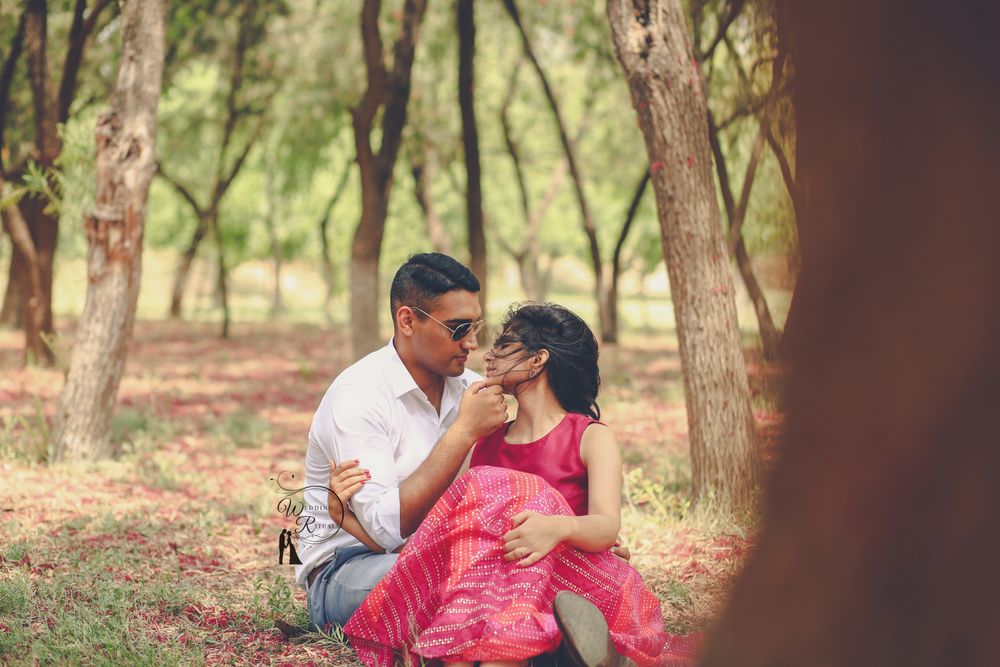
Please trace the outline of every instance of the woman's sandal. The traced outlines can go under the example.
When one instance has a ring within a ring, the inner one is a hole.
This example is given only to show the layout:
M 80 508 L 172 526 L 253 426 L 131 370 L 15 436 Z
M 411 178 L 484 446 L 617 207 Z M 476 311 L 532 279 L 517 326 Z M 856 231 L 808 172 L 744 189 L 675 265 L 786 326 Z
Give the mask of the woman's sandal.
M 619 653 L 611 640 L 608 625 L 601 611 L 593 604 L 578 594 L 568 591 L 559 591 L 554 599 L 554 611 L 555 619 L 563 638 L 562 651 L 574 667 L 636 667 L 633 661 Z

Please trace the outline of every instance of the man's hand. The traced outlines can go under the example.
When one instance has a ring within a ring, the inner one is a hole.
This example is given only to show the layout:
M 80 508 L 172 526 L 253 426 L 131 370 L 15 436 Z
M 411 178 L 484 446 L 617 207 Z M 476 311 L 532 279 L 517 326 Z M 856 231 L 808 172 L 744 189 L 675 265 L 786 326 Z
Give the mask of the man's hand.
M 539 561 L 562 541 L 567 532 L 565 521 L 566 517 L 545 515 L 529 510 L 515 515 L 512 520 L 513 529 L 504 535 L 504 558 L 509 561 L 518 561 L 517 565 L 522 567 L 531 565 Z
M 491 433 L 504 424 L 507 419 L 507 408 L 500 385 L 502 378 L 489 378 L 491 379 L 476 382 L 470 385 L 463 394 L 459 408 L 459 414 L 453 427 L 458 429 L 470 439 L 470 444 Z
M 328 511 L 331 517 L 338 526 L 342 526 L 347 503 L 353 495 L 358 492 L 370 477 L 370 471 L 359 467 L 359 460 L 355 459 L 338 465 L 331 461 L 331 472 L 328 490 Z

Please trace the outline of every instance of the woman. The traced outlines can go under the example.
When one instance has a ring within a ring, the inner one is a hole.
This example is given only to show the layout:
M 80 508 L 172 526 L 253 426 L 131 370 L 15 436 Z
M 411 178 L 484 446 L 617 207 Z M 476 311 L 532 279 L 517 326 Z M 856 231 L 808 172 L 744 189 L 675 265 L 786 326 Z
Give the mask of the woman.
M 351 618 L 344 630 L 364 663 L 390 666 L 398 657 L 415 666 L 424 658 L 464 667 L 474 663 L 511 667 L 557 648 L 561 638 L 552 609 L 556 593 L 568 589 L 598 606 L 608 623 L 616 649 L 642 666 L 656 663 L 666 639 L 659 600 L 645 588 L 637 571 L 610 552 L 619 530 L 622 464 L 614 433 L 600 421 L 596 398 L 600 384 L 597 340 L 581 318 L 559 305 L 527 304 L 511 309 L 493 349 L 485 355 L 488 378 L 498 378 L 505 392 L 518 398 L 517 418 L 474 445 L 468 470 L 449 488 L 405 546 L 395 566 Z M 343 488 L 348 495 L 361 484 L 345 472 Z

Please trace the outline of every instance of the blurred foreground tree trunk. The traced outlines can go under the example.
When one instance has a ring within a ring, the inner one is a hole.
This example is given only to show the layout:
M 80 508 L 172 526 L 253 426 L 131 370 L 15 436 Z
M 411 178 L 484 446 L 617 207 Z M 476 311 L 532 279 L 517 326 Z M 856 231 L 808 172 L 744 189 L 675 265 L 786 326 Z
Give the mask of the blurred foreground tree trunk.
M 467 175 L 466 194 L 466 206 L 470 261 L 470 268 L 479 280 L 481 287 L 479 295 L 484 316 L 488 305 L 487 251 L 483 223 L 481 176 L 478 130 L 474 106 L 474 83 L 475 33 L 474 0 L 456 0 L 456 20 L 459 39 L 459 60 L 458 93 L 462 124 L 463 150 Z M 480 344 L 485 343 L 488 332 L 484 327 L 478 334 Z
M 406 0 L 403 6 L 400 31 L 393 48 L 393 65 L 391 70 L 386 70 L 379 24 L 380 0 L 365 0 L 361 13 L 361 29 L 368 82 L 361 103 L 351 110 L 362 189 L 362 214 L 352 240 L 351 255 L 351 304 L 350 313 L 352 348 L 356 359 L 384 344 L 379 335 L 378 310 L 380 293 L 378 277 L 379 260 L 393 178 L 393 171 L 399 151 L 409 101 L 411 74 L 418 30 L 426 9 L 426 0 Z M 376 114 L 382 106 L 381 129 L 381 143 L 376 153 L 371 145 L 371 133 Z
M 803 211 L 803 261 L 797 294 L 799 317 L 790 345 L 794 370 L 789 389 L 787 436 L 768 486 L 763 529 L 704 652 L 702 665 L 757 667 L 784 665 L 911 667 L 1000 664 L 1000 577 L 996 565 L 1000 560 L 1000 464 L 996 420 L 1000 396 L 1000 263 L 995 180 L 1000 170 L 1000 70 L 996 67 L 995 44 L 1000 8 L 996 3 L 959 3 L 942 12 L 939 3 L 890 0 L 798 1 L 786 3 L 799 140 L 798 180 L 811 186 Z
M 634 11 L 630 1 L 609 0 L 608 15 L 619 61 L 624 70 L 647 148 L 675 314 L 684 382 L 695 497 L 714 496 L 723 507 L 738 510 L 750 506 L 760 479 L 760 467 L 747 378 L 736 314 L 734 287 L 720 221 L 706 125 L 706 106 L 680 0 L 667 0 L 658 6 L 660 15 Z
M 110 419 L 114 408 L 132 333 L 140 283 L 144 225 L 149 186 L 155 170 L 156 117 L 163 68 L 166 0 L 130 1 L 124 5 L 124 24 L 118 77 L 109 112 L 99 118 L 96 131 L 96 197 L 94 211 L 85 218 L 88 245 L 86 302 L 76 333 L 68 375 L 59 397 L 53 432 L 52 461 L 95 459 L 109 454 Z

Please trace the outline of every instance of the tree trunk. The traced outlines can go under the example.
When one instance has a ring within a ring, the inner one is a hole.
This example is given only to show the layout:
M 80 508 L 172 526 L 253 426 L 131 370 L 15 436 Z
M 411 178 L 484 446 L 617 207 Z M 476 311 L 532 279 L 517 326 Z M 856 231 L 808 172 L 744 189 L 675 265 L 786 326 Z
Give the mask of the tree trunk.
M 1000 664 L 1000 580 L 995 563 L 1000 562 L 1000 449 L 996 445 L 996 406 L 1000 404 L 1000 316 L 996 174 L 1000 173 L 1000 72 L 995 64 L 995 30 L 1000 18 L 1000 4 L 983 3 L 943 12 L 939 4 L 884 0 L 800 1 L 783 3 L 791 21 L 795 103 L 802 150 L 797 181 L 810 183 L 800 227 L 808 230 L 798 288 L 798 333 L 793 347 L 786 438 L 768 484 L 763 528 L 703 653 L 703 667 L 797 665 L 905 667 Z
M 730 224 L 728 236 L 732 254 L 736 262 L 740 274 L 755 310 L 762 343 L 763 356 L 767 359 L 774 359 L 779 356 L 781 336 L 775 325 L 765 296 L 757 280 L 739 228 L 746 213 L 750 191 L 760 156 L 759 140 L 752 154 L 744 177 L 740 202 L 737 204 L 734 198 L 726 160 L 721 147 L 718 129 L 710 111 L 707 117 L 709 138 L 723 201 Z
M 101 115 L 96 127 L 96 172 L 97 188 L 94 212 L 85 219 L 88 242 L 88 288 L 85 306 L 77 329 L 68 376 L 59 397 L 53 432 L 53 461 L 97 459 L 110 453 L 109 428 L 133 328 L 140 283 L 143 236 L 148 192 L 155 168 L 156 113 L 163 67 L 166 0 L 127 3 L 124 7 L 123 43 L 117 82 L 110 111 Z
M 327 203 L 321 216 L 318 226 L 318 230 L 321 246 L 321 261 L 326 290 L 323 306 L 324 313 L 328 322 L 332 321 L 331 309 L 336 287 L 334 272 L 332 263 L 328 233 L 328 226 L 334 208 L 346 187 L 353 161 L 349 161 L 345 166 L 331 199 Z
M 432 181 L 433 159 L 421 159 L 411 163 L 411 171 L 414 181 L 414 193 L 425 220 L 425 224 L 430 242 L 435 251 L 444 254 L 451 254 L 451 243 L 443 222 L 437 212 L 430 191 Z
M 5 291 L 2 307 L 0 307 L 0 325 L 21 329 L 24 325 L 23 313 L 24 293 L 29 289 L 28 270 L 27 262 L 16 244 L 12 244 L 11 253 L 11 259 L 8 272 L 8 280 Z
M 352 241 L 351 260 L 351 334 L 353 355 L 358 358 L 381 346 L 378 321 L 379 286 L 378 267 L 394 168 L 406 119 L 412 67 L 418 29 L 426 9 L 426 0 L 405 0 L 399 35 L 395 41 L 392 71 L 386 71 L 378 20 L 381 0 L 365 0 L 361 13 L 361 25 L 368 84 L 360 104 L 352 110 L 352 122 L 361 177 L 362 197 L 362 215 Z M 370 134 L 375 116 L 380 107 L 384 107 L 381 125 L 381 144 L 377 154 L 372 150 Z
M 466 193 L 466 206 L 470 260 L 470 268 L 479 280 L 481 287 L 479 298 L 485 315 L 488 308 L 488 296 L 487 253 L 483 220 L 478 130 L 474 106 L 474 91 L 475 25 L 473 0 L 456 0 L 456 20 L 459 39 L 459 61 L 458 94 L 461 113 L 464 155 L 467 176 Z M 480 345 L 485 343 L 488 332 L 485 328 L 478 333 Z
M 220 338 L 227 339 L 230 334 L 230 315 L 228 285 L 228 273 L 225 258 L 225 249 L 217 210 L 208 221 L 208 227 L 214 238 L 217 249 L 217 274 L 216 291 L 223 318 L 220 334 Z
M 43 0 L 29 0 L 26 6 L 25 47 L 32 94 L 35 124 L 35 142 L 38 165 L 46 170 L 52 168 L 61 150 L 61 140 L 58 133 L 58 105 L 49 72 L 47 49 L 47 3 Z M 45 211 L 47 203 L 33 197 L 22 200 L 21 209 L 35 245 L 36 259 L 41 281 L 42 295 L 41 329 L 33 330 L 26 343 L 30 351 L 46 350 L 43 354 L 34 356 L 38 364 L 51 365 L 54 361 L 54 356 L 43 339 L 54 335 L 51 299 L 54 261 L 58 237 L 58 215 Z M 29 324 L 25 316 L 26 331 Z
M 612 260 L 610 282 L 608 293 L 608 300 L 611 340 L 604 338 L 606 342 L 618 342 L 619 323 L 618 300 L 618 290 L 621 268 L 621 254 L 633 223 L 643 196 L 650 179 L 650 173 L 647 168 L 643 173 L 632 199 L 616 244 Z
M 667 0 L 659 5 L 660 16 L 634 11 L 630 2 L 611 0 L 607 8 L 617 54 L 625 73 L 647 147 L 675 313 L 684 381 L 695 497 L 703 498 L 714 495 L 723 507 L 735 509 L 750 507 L 761 476 L 746 370 L 737 323 L 733 283 L 717 204 L 705 118 L 707 110 L 680 0 Z
M 588 239 L 591 263 L 595 276 L 595 295 L 602 339 L 606 341 L 610 332 L 609 307 L 602 260 L 593 217 L 586 198 L 581 175 L 575 157 L 575 150 L 569 137 L 554 93 L 538 60 L 522 23 L 515 0 L 504 0 L 504 5 L 515 24 L 521 37 L 525 55 L 535 69 L 556 122 L 580 210 L 582 226 Z
M 284 310 L 281 286 L 281 276 L 283 264 L 283 250 L 277 232 L 275 219 L 276 215 L 276 201 L 274 165 L 269 163 L 266 169 L 265 180 L 265 224 L 268 234 L 274 268 L 274 281 L 270 317 L 274 319 L 280 316 Z
M 51 340 L 55 333 L 52 309 L 52 296 L 54 263 L 58 238 L 58 214 L 44 211 L 48 203 L 34 198 L 22 200 L 20 208 L 29 229 L 34 246 L 35 257 L 25 263 L 30 273 L 37 266 L 41 290 L 40 303 L 33 304 L 30 299 L 21 303 L 23 311 L 22 320 L 25 324 L 26 340 L 26 348 L 35 363 L 46 366 L 53 365 L 55 357 L 47 340 Z M 33 280 L 29 277 L 27 293 L 31 293 Z M 38 327 L 30 326 L 30 320 L 40 323 Z M 23 249 L 19 249 L 24 259 Z
M 182 301 L 192 264 L 200 244 L 208 230 L 206 214 L 198 213 L 197 225 L 191 240 L 187 248 L 179 260 L 171 295 L 171 301 L 169 315 L 170 319 L 178 320 L 182 318 Z
M 14 205 L 1 212 L 4 227 L 12 241 L 13 247 L 23 263 L 22 275 L 28 279 L 23 292 L 18 291 L 21 298 L 21 318 L 24 323 L 25 339 L 25 366 L 48 359 L 51 355 L 51 350 L 45 345 L 41 335 L 45 314 L 41 272 L 34 242 L 31 237 L 29 229 L 18 205 Z M 5 181 L 0 173 L 0 194 L 4 193 Z

